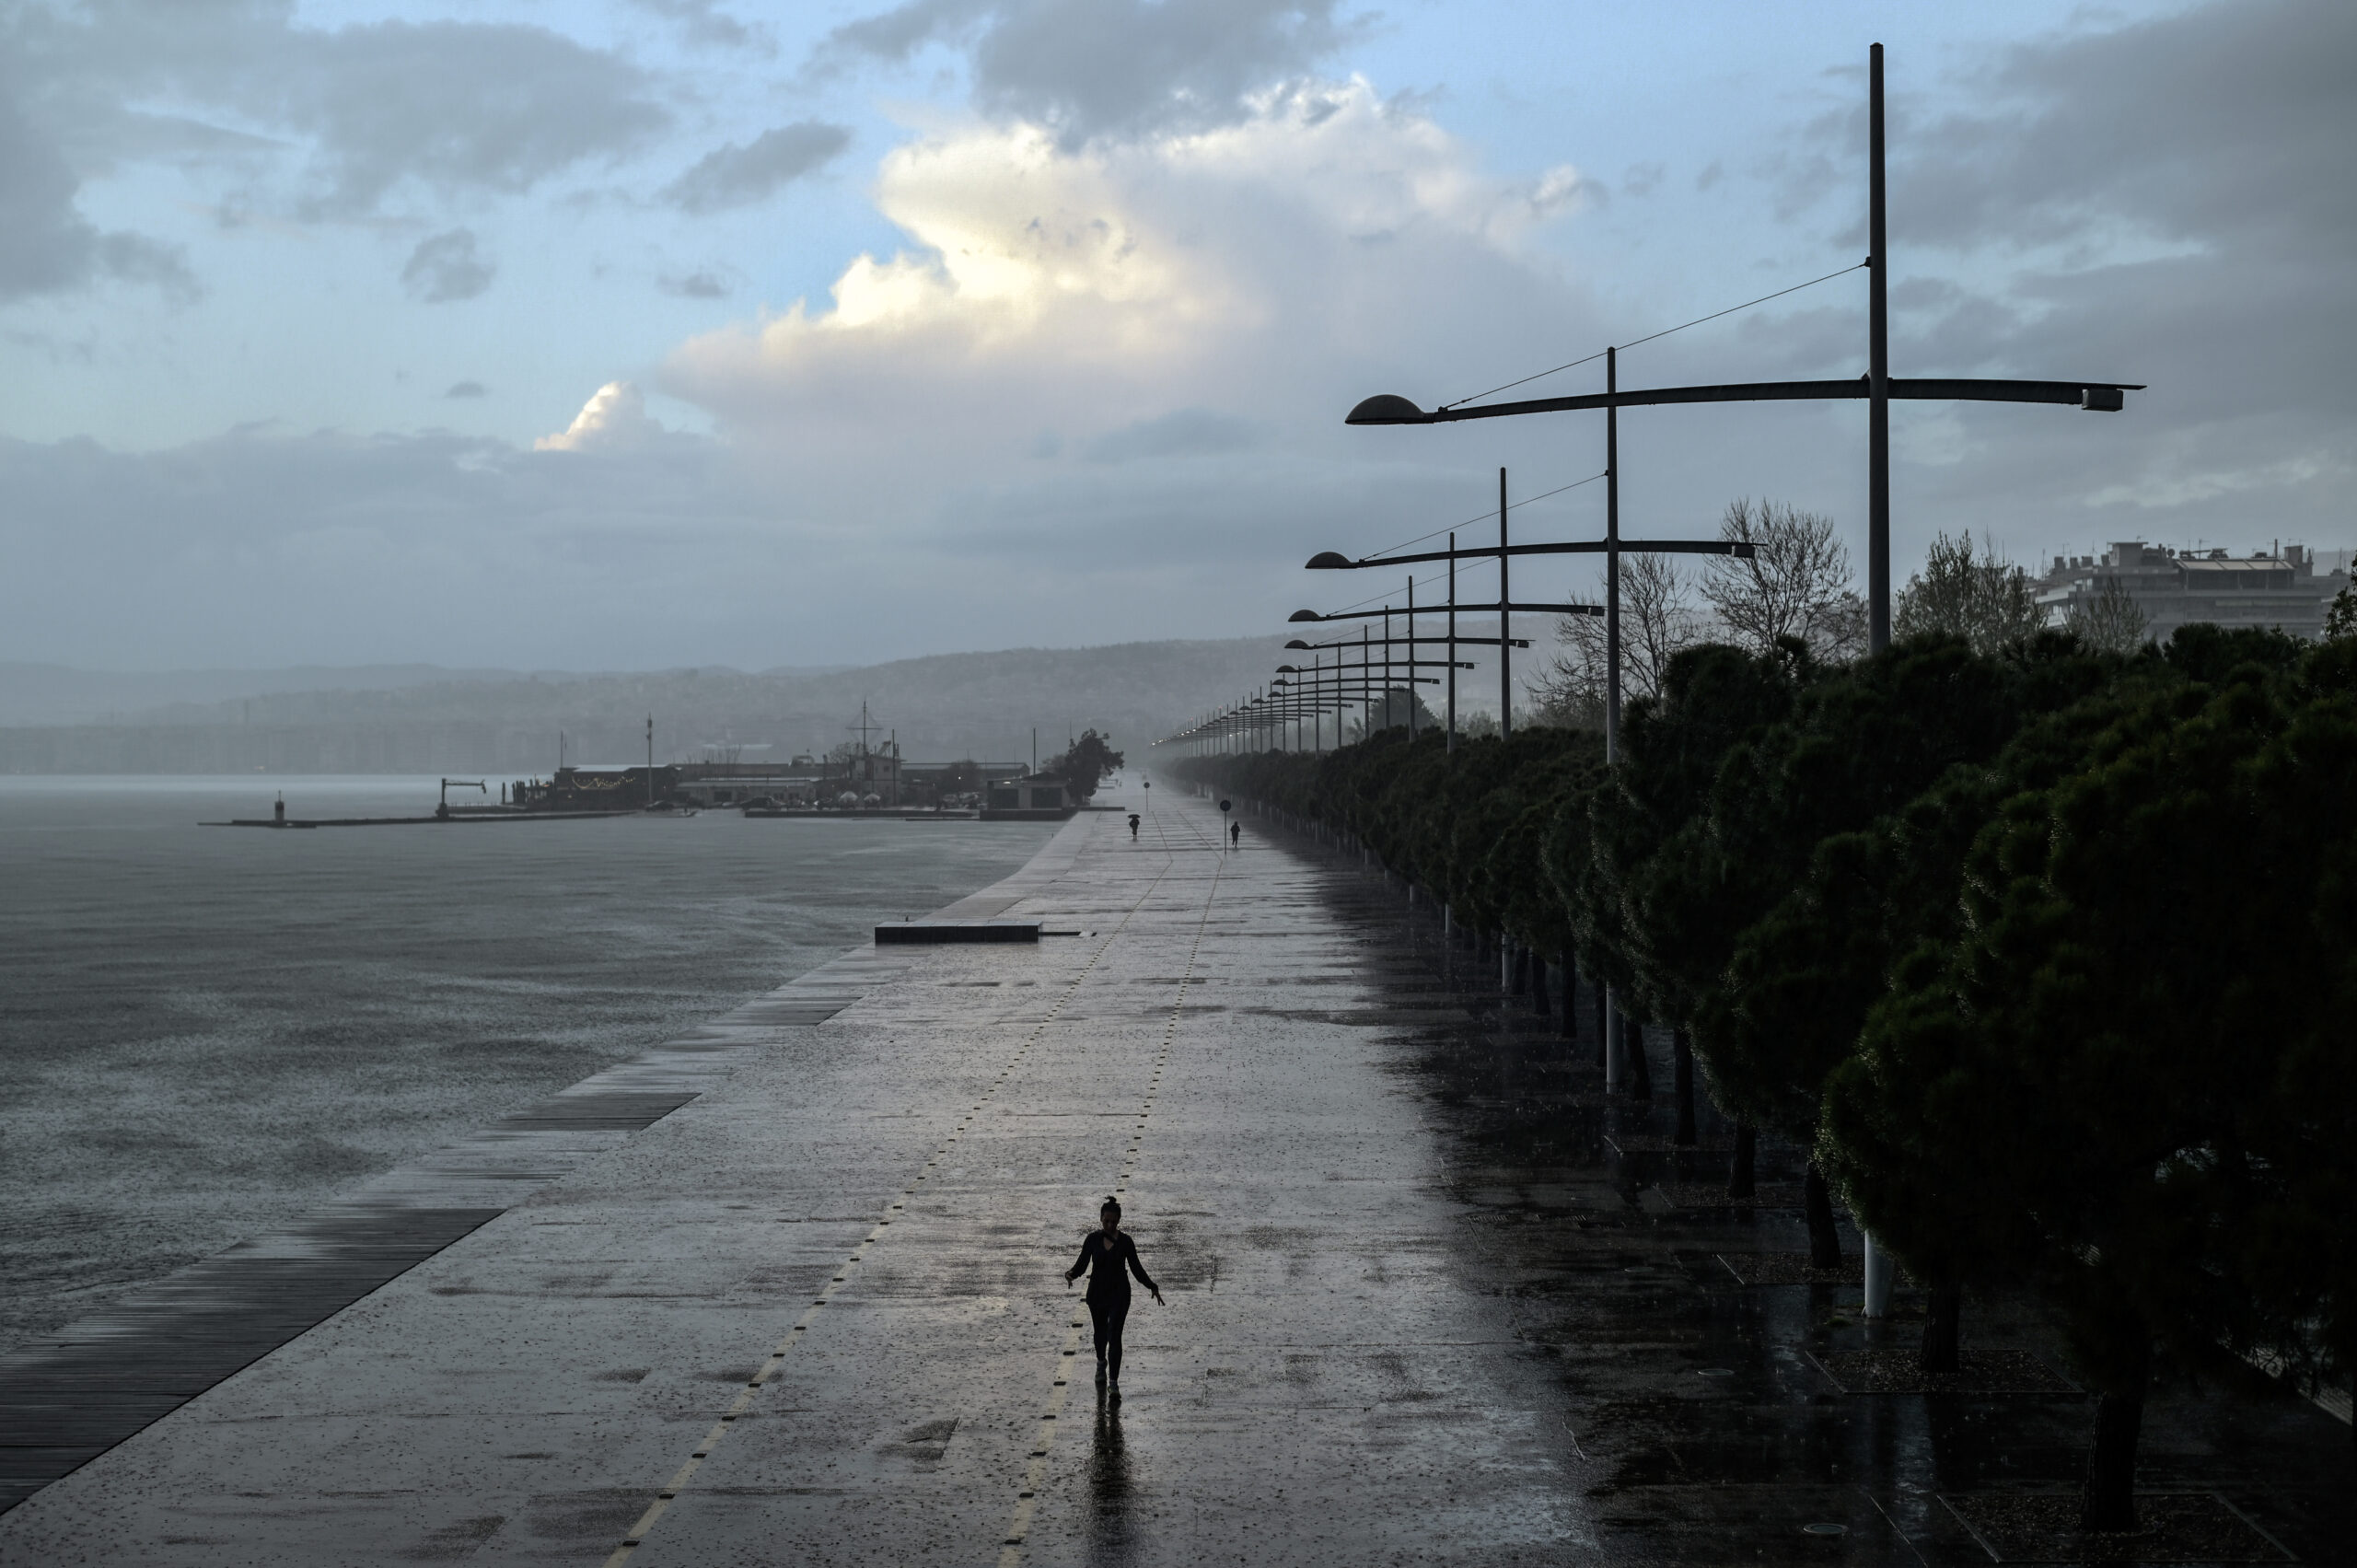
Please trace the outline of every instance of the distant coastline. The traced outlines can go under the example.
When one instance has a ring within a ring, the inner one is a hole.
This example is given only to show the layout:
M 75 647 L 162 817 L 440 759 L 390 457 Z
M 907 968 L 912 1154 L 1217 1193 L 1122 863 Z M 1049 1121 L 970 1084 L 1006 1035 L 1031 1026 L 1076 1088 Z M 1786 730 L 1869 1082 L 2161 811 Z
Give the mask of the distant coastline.
M 643 758 L 646 715 L 654 714 L 658 761 L 690 761 L 740 748 L 747 758 L 825 752 L 847 739 L 844 725 L 865 702 L 910 758 L 1029 761 L 1036 738 L 1044 756 L 1086 726 L 1143 745 L 1207 705 L 1265 679 L 1283 640 L 1262 637 L 948 655 L 841 669 L 747 672 L 714 668 L 627 674 L 537 675 L 394 667 L 346 673 L 329 669 L 246 672 L 251 693 L 164 702 L 136 713 L 87 706 L 130 691 L 91 685 L 100 678 L 52 666 L 0 665 L 0 775 L 547 774 L 557 765 L 560 731 L 568 761 L 621 765 Z M 211 672 L 204 680 L 235 680 L 240 672 Z

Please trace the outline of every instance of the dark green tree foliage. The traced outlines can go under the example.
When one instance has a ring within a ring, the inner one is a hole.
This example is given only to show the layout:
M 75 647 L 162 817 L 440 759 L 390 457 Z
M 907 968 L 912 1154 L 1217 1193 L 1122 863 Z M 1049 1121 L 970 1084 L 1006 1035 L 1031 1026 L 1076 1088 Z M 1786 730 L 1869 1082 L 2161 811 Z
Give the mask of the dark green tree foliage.
M 2357 640 L 2337 637 L 2307 661 L 2297 712 L 2252 772 L 2258 810 L 2274 830 L 2300 834 L 2305 880 L 2287 893 L 2284 937 L 2312 960 L 2303 990 L 2278 1000 L 2275 1020 L 2287 1035 L 2271 1080 L 2258 1086 L 2248 1131 L 2258 1157 L 2249 1169 L 2256 1182 L 2246 1223 L 2234 1231 L 2228 1271 L 2254 1295 L 2261 1345 L 2307 1378 L 2347 1377 L 2357 1366 L 2357 829 L 2351 805 L 2357 797 Z
M 2211 682 L 2158 684 L 2130 702 L 2062 779 L 2013 795 L 1980 831 L 1965 860 L 1958 934 L 1923 941 L 1896 968 L 1890 994 L 1868 1013 L 1859 1052 L 1829 1074 L 1820 1149 L 1862 1215 L 1907 1261 L 1938 1278 L 2034 1277 L 2064 1310 L 2076 1354 L 2100 1396 L 2083 1515 L 2088 1529 L 2132 1528 L 2133 1452 L 2154 1346 L 2199 1365 L 2224 1343 L 2255 1343 L 2289 1330 L 2288 1308 L 2329 1298 L 2330 1255 L 2305 1210 L 2345 1180 L 2348 1098 L 2343 1082 L 2336 1139 L 2313 1107 L 2324 1063 L 2305 1059 L 2317 970 L 2346 967 L 2348 927 L 2338 921 L 2316 845 L 2342 846 L 2357 756 L 2342 697 L 2289 730 L 2298 693 L 2278 670 L 2247 661 Z M 2244 1268 L 2260 1252 L 2295 1259 L 2274 1311 Z M 2314 743 L 2307 766 L 2294 760 L 2293 732 Z M 2261 1244 L 2263 1214 L 2285 1242 Z
M 1662 919 L 1662 903 L 1724 914 L 1724 900 L 1699 889 L 1718 879 L 1721 870 L 1701 829 L 1712 786 L 1727 754 L 1748 735 L 1788 712 L 1796 692 L 1817 670 L 1804 643 L 1789 637 L 1763 655 L 1715 645 L 1684 651 L 1670 660 L 1659 699 L 1637 701 L 1623 714 L 1620 764 L 1590 807 L 1590 870 L 1579 896 L 1592 944 L 1620 960 L 1609 964 L 1630 1018 L 1635 1093 L 1649 1096 L 1650 1077 L 1642 1046 L 1643 1021 L 1652 1018 L 1681 1030 L 1693 1007 L 1695 987 L 1711 983 L 1713 944 Z M 1690 1121 L 1690 1099 L 1679 1101 L 1680 1124 Z M 1678 1080 L 1690 1098 L 1690 1071 Z M 1831 1236 L 1829 1207 L 1821 1230 Z
M 1771 653 L 1756 656 L 1721 645 L 1688 650 L 1672 660 L 1660 701 L 1636 701 L 1623 714 L 1620 767 L 1590 807 L 1592 874 L 1579 890 L 1587 925 L 1614 932 L 1626 971 L 1615 979 L 1628 987 L 1637 1009 L 1653 1017 L 1682 1023 L 1693 1016 L 1699 992 L 1713 985 L 1739 918 L 1732 918 L 1724 896 L 1732 867 L 1713 841 L 1705 818 L 1722 768 L 1741 742 L 1787 715 L 1804 686 L 1818 672 L 1803 644 L 1789 639 Z
M 1091 727 L 1062 755 L 1051 760 L 1042 771 L 1067 779 L 1080 799 L 1092 798 L 1102 778 L 1124 766 L 1124 755 L 1112 749 L 1107 738 Z
M 2115 678 L 2119 663 L 2084 656 L 2067 638 L 2041 638 L 2004 657 L 1976 656 L 1960 639 L 1934 637 L 1904 644 L 1813 682 L 1798 695 L 1790 715 L 1730 755 L 1689 859 L 1698 868 L 1655 901 L 1665 943 L 1701 949 L 1690 991 L 1698 1049 L 1722 1105 L 1806 1144 L 1816 1138 L 1817 1097 L 1826 1073 L 1850 1053 L 1864 1013 L 1898 950 L 1889 938 L 1894 919 L 1910 928 L 1947 917 L 1962 846 L 1952 840 L 1960 821 L 1968 842 L 1990 807 L 1976 803 L 1976 774 L 1948 778 L 1954 769 L 1991 761 L 2028 717 L 2066 705 Z
M 1267 752 L 1211 760 L 1189 766 L 1198 776 L 1346 831 L 1369 847 L 1387 867 L 1439 897 L 1473 930 L 1509 936 L 1542 951 L 1559 951 L 1570 925 L 1540 866 L 1547 823 L 1560 814 L 1579 811 L 1602 772 L 1601 738 L 1591 734 L 1544 728 L 1521 730 L 1509 739 L 1462 738 L 1451 757 L 1440 735 L 1386 731 L 1360 744 L 1326 753 Z
M 1688 969 L 1685 989 L 1698 1051 L 1720 1105 L 1808 1146 L 1816 1142 L 1818 1097 L 1825 1074 L 1850 1052 L 1862 1015 L 1895 956 L 1887 938 L 1892 899 L 1918 893 L 1936 911 L 1953 904 L 1953 870 L 1933 865 L 1911 879 L 1901 877 L 1892 844 L 1860 830 L 1901 807 L 1956 767 L 1990 760 L 2028 714 L 2081 694 L 2116 674 L 2119 663 L 2087 656 L 2071 638 L 2047 635 L 1984 658 L 1956 637 L 1922 637 L 1805 683 L 1786 716 L 1732 749 L 1715 783 L 1708 811 L 1683 832 L 1678 854 L 1662 856 L 1648 923 Z M 1934 1330 L 1925 1342 L 1933 1369 L 1952 1371 L 1956 1296 L 1935 1294 Z M 1813 1255 L 1823 1265 L 1839 1260 L 1830 1204 L 1820 1198 L 1814 1168 L 1808 1206 Z M 1944 807 L 1925 819 L 1935 829 L 1954 821 Z

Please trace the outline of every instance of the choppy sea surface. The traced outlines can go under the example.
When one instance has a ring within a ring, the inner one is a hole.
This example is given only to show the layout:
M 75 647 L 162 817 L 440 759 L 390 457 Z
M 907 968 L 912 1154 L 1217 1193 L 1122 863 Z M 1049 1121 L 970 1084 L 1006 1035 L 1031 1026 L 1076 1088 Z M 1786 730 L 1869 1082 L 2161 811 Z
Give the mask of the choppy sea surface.
M 413 778 L 0 778 L 0 1350 L 103 1305 L 115 1294 L 299 1214 L 337 1191 L 763 993 L 865 939 L 875 922 L 926 912 L 1019 868 L 1054 830 L 1033 823 L 748 820 L 732 812 L 590 820 L 273 831 L 200 826 L 233 816 L 264 818 L 282 789 L 295 818 L 428 813 L 437 781 Z

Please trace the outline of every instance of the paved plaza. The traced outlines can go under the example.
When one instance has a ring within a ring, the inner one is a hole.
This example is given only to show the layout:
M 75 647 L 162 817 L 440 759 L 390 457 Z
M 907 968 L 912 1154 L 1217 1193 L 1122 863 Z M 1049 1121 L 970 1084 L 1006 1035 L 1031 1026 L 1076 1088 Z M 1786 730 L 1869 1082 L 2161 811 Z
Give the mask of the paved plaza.
M 1231 854 L 1214 804 L 1160 787 L 1106 798 L 1146 816 L 1135 842 L 1120 812 L 1084 812 L 1021 875 L 943 913 L 1042 921 L 1040 944 L 865 949 L 611 1076 L 600 1090 L 682 1099 L 642 1129 L 502 1134 L 384 1179 L 374 1201 L 490 1214 L 406 1272 L 0 1515 L 0 1562 L 824 1564 L 1989 1562 L 1991 1554 L 1942 1498 L 1995 1487 L 2070 1489 L 2089 1412 L 2070 1388 L 1983 1397 L 1849 1394 L 1827 1366 L 1914 1330 L 1857 1321 L 1854 1288 L 1762 1281 L 1800 1240 L 1790 1151 L 1762 1154 L 1763 1207 L 1696 1209 L 1724 1159 L 1649 1149 L 1662 1113 L 1603 1096 L 1591 1048 L 1520 1007 L 1382 876 L 1251 818 Z M 2303 1400 L 2166 1389 L 2154 1400 L 2146 1484 L 2215 1495 L 2309 1562 L 2351 1538 L 2348 1429 Z M 1085 1309 L 1062 1273 L 1110 1192 L 1168 1304 L 1136 1295 L 1119 1398 L 1094 1385 Z M 1967 1334 L 2061 1368 L 2027 1307 L 1975 1304 Z

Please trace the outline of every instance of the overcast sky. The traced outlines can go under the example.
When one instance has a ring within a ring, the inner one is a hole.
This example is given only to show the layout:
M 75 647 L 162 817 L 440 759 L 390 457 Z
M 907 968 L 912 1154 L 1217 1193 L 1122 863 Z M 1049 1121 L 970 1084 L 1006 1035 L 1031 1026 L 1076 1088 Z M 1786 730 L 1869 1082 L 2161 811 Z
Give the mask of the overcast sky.
M 1934 529 L 1971 528 L 2026 562 L 2124 540 L 2351 546 L 2357 303 L 2357 7 L 2343 0 L 2113 4 L 1406 3 L 1371 8 L 1323 0 L 912 0 L 894 7 L 663 0 L 284 4 L 267 0 L 0 1 L 0 656 L 122 668 L 403 661 L 571 668 L 844 663 L 967 648 L 1268 633 L 1292 610 L 1405 585 L 1301 574 L 1312 551 L 1368 552 L 1492 509 L 1498 466 L 1528 495 L 1601 470 L 1601 418 L 1573 414 L 1425 429 L 1345 429 L 1341 414 L 1372 391 L 1452 400 L 1853 263 L 1864 255 L 1865 51 L 1889 49 L 1895 371 L 2149 381 L 2124 413 L 1921 404 L 1896 412 L 1895 552 L 1903 575 Z M 1764 495 L 1832 515 L 1864 557 L 1864 407 L 1645 410 L 1622 420 L 1624 526 L 1633 533 L 1710 530 L 1727 499 Z M 1623 384 L 1863 372 L 1865 276 L 1855 271 L 1773 304 L 1629 351 Z M 1519 513 L 1530 536 L 1593 533 L 1602 503 L 1595 484 Z M 1580 590 L 1575 566 L 1518 573 L 1517 594 Z M 1530 389 L 1595 389 L 1593 365 Z

